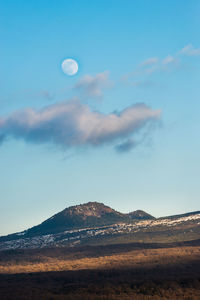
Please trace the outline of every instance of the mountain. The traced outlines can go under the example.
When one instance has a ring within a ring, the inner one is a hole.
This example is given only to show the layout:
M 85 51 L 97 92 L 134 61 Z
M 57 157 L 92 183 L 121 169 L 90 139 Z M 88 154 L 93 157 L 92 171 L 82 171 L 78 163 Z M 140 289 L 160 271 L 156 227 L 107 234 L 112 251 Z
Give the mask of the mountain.
M 0 237 L 0 250 L 13 249 L 38 248 L 51 247 L 60 247 L 95 244 L 99 245 L 136 242 L 150 243 L 155 242 L 176 242 L 194 240 L 200 238 L 200 211 L 179 215 L 171 216 L 157 219 L 143 211 L 137 210 L 127 214 L 121 213 L 101 203 L 95 202 L 88 202 L 88 203 L 67 208 L 38 225 L 19 233 L 11 234 L 6 236 Z
M 121 213 L 107 206 L 102 203 L 94 202 L 87 202 L 89 203 L 69 207 L 58 213 L 46 220 L 42 223 L 27 230 L 23 232 L 23 237 L 32 237 L 40 235 L 55 234 L 68 230 L 72 230 L 84 228 L 92 228 L 96 227 L 109 225 L 122 222 L 128 222 L 131 220 L 138 220 L 155 219 L 151 215 L 139 210 L 126 214 Z M 19 239 L 19 234 L 14 234 L 7 236 L 13 239 Z M 0 241 L 3 239 L 0 237 Z
M 83 228 L 88 227 L 92 227 L 108 225 L 115 223 L 120 222 L 126 221 L 127 216 L 107 206 L 102 203 L 94 202 L 88 202 L 88 203 L 67 208 L 48 219 L 39 225 L 34 227 L 30 229 L 25 233 L 30 236 L 34 236 L 38 234 L 43 234 L 58 233 L 66 230 Z
M 151 215 L 141 210 L 135 210 L 137 211 L 130 212 L 128 215 L 130 219 L 135 220 L 152 220 L 156 218 Z

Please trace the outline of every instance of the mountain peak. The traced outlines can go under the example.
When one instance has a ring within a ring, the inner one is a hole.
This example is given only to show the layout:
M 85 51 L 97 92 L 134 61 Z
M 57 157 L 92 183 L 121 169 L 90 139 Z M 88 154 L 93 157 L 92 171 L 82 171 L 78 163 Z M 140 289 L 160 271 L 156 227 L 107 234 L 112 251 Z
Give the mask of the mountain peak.
M 153 216 L 141 210 L 137 210 L 132 212 L 131 212 L 128 214 L 131 219 L 136 219 L 140 220 L 138 219 L 146 220 L 155 219 Z
M 42 223 L 41 224 L 27 230 L 27 234 L 33 236 L 40 234 L 44 234 L 57 233 L 68 230 L 74 229 L 78 229 L 86 227 L 90 227 L 110 225 L 115 223 L 124 221 L 125 215 L 107 206 L 102 203 L 94 202 L 89 202 L 87 203 L 69 207 L 58 213 L 53 216 Z
M 107 206 L 102 203 L 96 202 L 87 202 L 89 203 L 79 204 L 81 205 L 72 206 L 68 208 L 66 208 L 63 212 L 64 215 L 70 214 L 71 216 L 75 215 L 76 216 L 81 216 L 84 218 L 90 217 L 90 216 L 99 218 L 106 214 L 113 213 L 121 214 L 119 213 Z
M 37 236 L 48 235 L 54 234 L 63 233 L 73 230 L 80 230 L 90 228 L 102 227 L 109 226 L 114 224 L 125 223 L 132 221 L 152 219 L 154 218 L 148 214 L 144 212 L 139 210 L 128 214 L 124 214 L 113 209 L 107 206 L 102 203 L 96 202 L 90 202 L 78 205 L 71 206 L 54 215 L 40 224 L 24 231 L 25 232 L 10 235 L 11 239 L 19 239 L 19 234 L 23 235 L 23 238 L 32 238 Z

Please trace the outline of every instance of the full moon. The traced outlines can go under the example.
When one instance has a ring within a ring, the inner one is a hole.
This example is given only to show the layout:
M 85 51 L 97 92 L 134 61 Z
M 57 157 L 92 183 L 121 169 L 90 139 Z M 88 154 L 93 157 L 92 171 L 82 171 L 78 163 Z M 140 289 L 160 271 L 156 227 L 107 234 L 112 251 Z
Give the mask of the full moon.
M 76 74 L 78 70 L 78 66 L 77 62 L 73 59 L 69 58 L 70 59 L 66 59 L 62 62 L 62 66 L 61 64 L 63 72 L 68 75 L 71 76 Z

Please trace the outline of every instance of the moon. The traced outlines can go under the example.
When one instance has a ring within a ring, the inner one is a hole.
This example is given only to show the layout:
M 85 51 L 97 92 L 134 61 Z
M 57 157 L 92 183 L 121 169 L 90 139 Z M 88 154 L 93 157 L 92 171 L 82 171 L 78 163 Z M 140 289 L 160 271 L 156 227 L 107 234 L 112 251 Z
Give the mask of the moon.
M 70 76 L 71 76 L 75 75 L 78 71 L 78 63 L 73 59 L 69 58 L 67 59 L 66 59 L 63 61 L 61 67 L 62 65 L 62 69 L 64 73 Z

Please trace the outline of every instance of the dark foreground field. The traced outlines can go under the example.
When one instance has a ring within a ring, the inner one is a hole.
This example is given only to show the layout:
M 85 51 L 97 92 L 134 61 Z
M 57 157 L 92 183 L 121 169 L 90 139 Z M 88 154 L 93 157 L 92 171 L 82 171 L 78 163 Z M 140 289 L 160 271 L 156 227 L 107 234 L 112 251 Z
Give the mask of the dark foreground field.
M 200 299 L 200 248 L 199 241 L 189 243 L 166 245 L 141 245 L 137 244 L 96 247 L 75 248 L 67 249 L 50 249 L 21 251 L 7 251 L 1 253 L 0 266 L 0 299 L 62 299 L 85 300 L 146 299 Z M 49 267 L 50 271 L 46 272 Z

